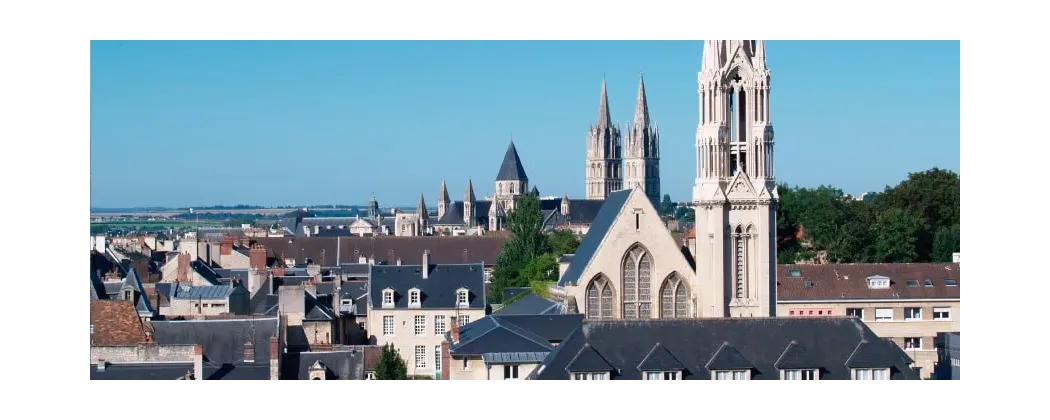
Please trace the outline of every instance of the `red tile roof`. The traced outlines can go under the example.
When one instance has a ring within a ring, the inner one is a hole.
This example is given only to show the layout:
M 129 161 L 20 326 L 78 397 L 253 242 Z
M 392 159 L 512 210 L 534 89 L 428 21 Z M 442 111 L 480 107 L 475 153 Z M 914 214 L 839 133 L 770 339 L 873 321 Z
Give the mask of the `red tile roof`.
M 958 263 L 911 263 L 907 264 L 833 264 L 811 265 L 803 264 L 777 265 L 777 301 L 789 300 L 890 299 L 960 299 L 960 269 Z M 889 277 L 889 288 L 869 288 L 868 279 L 874 276 Z M 955 286 L 948 286 L 948 279 L 953 282 Z
M 97 300 L 90 303 L 90 320 L 93 330 L 91 337 L 91 345 L 108 346 L 119 346 L 134 345 L 146 341 L 146 332 L 151 330 L 150 326 L 141 321 L 134 306 L 130 301 L 116 300 Z

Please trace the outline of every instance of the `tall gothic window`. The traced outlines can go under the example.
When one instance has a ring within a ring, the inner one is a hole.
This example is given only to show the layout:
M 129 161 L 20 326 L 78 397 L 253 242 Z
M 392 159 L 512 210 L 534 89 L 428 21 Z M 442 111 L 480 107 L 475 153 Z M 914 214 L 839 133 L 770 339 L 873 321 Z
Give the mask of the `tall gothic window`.
M 747 257 L 747 242 L 748 236 L 739 225 L 735 230 L 733 235 L 734 247 L 734 255 L 735 261 L 734 265 L 735 283 L 735 294 L 736 298 L 744 298 L 746 281 L 747 267 L 746 261 Z
M 622 273 L 623 285 L 623 319 L 645 319 L 651 317 L 651 309 L 650 280 L 652 269 L 652 257 L 638 245 L 629 250 L 623 261 Z
M 586 317 L 590 319 L 612 319 L 612 293 L 611 286 L 604 276 L 600 275 L 591 281 L 587 288 L 586 294 L 587 298 L 586 303 Z
M 689 316 L 689 305 L 688 298 L 689 294 L 688 285 L 677 273 L 673 273 L 664 281 L 661 292 L 661 318 L 683 318 Z

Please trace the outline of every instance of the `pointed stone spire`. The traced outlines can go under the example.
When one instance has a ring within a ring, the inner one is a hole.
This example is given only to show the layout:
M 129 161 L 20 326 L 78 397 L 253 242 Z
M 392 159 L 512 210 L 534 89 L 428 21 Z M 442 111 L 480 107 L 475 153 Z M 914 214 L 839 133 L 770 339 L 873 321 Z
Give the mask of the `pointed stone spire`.
M 647 130 L 650 121 L 643 76 L 640 73 L 639 78 L 639 85 L 637 97 L 636 106 L 634 117 L 634 123 L 635 127 L 639 127 Z
M 446 203 L 451 202 L 446 183 L 446 182 L 443 178 L 442 183 L 441 190 L 439 198 L 439 202 L 444 202 Z
M 476 198 L 472 184 L 472 179 L 468 179 L 468 185 L 464 201 L 467 202 L 472 203 L 476 201 Z
M 599 108 L 597 122 L 597 126 L 603 128 L 612 126 L 611 115 L 609 107 L 607 89 L 605 77 L 603 73 L 602 85 Z
M 417 209 L 417 215 L 418 215 L 422 218 L 427 216 L 428 212 L 426 206 L 424 198 L 424 194 L 421 193 L 418 204 Z

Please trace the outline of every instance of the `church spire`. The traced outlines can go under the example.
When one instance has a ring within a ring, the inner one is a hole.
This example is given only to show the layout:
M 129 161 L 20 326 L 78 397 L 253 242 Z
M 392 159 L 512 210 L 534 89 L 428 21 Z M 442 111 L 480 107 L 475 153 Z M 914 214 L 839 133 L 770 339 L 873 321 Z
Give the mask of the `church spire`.
M 640 73 L 639 78 L 639 85 L 637 97 L 636 106 L 634 117 L 634 125 L 643 128 L 648 128 L 650 121 L 649 113 L 646 96 L 643 76 Z
M 451 202 L 446 183 L 444 179 L 443 178 L 442 183 L 441 190 L 439 196 L 439 203 L 447 203 Z
M 597 122 L 597 126 L 603 128 L 612 126 L 612 120 L 608 100 L 607 87 L 605 77 L 603 74 L 601 93 Z
M 424 194 L 421 193 L 417 207 L 417 215 L 423 218 L 427 217 L 428 212 L 426 206 L 425 200 L 424 198 Z
M 472 179 L 468 179 L 468 183 L 467 190 L 465 196 L 465 200 L 463 201 L 467 202 L 472 203 L 476 201 L 476 198 L 472 184 Z

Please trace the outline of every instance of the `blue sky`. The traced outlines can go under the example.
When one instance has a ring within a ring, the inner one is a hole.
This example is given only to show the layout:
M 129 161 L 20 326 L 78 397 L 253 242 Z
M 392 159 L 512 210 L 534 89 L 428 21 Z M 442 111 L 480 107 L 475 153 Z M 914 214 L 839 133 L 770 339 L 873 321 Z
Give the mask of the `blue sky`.
M 660 127 L 662 191 L 677 201 L 689 199 L 695 174 L 694 139 L 698 118 L 697 78 L 703 49 L 701 41 L 337 42 L 97 41 L 91 43 L 91 206 L 96 207 L 236 205 L 364 204 L 374 192 L 382 205 L 414 205 L 422 191 L 429 205 L 435 206 L 442 178 L 447 180 L 453 200 L 461 200 L 469 177 L 479 195 L 490 194 L 502 158 L 512 135 L 532 183 L 545 195 L 584 196 L 585 133 L 596 117 L 602 76 L 607 78 L 613 119 L 620 123 L 632 119 L 639 73 L 644 73 L 651 116 Z M 831 184 L 851 193 L 880 190 L 905 178 L 908 172 L 937 167 L 960 171 L 960 66 L 958 41 L 767 41 L 767 64 L 771 71 L 771 115 L 776 134 L 776 175 L 779 182 L 807 186 Z

